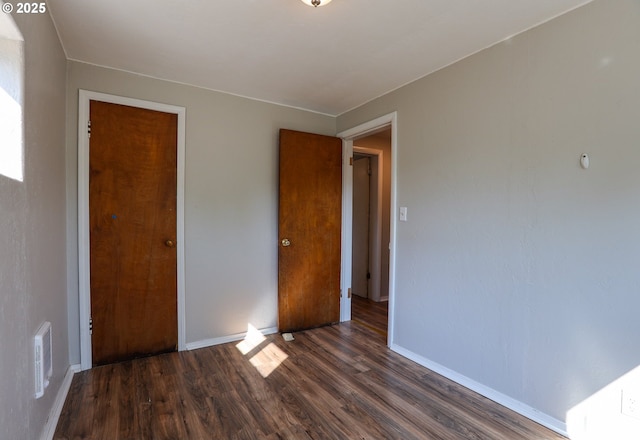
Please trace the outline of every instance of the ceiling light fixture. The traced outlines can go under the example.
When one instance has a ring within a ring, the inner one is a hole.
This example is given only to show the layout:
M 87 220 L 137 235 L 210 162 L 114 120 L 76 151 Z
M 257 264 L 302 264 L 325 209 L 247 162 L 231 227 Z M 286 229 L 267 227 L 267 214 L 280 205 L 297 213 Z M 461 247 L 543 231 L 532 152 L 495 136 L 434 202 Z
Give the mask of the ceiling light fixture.
M 333 0 L 300 0 L 304 3 L 310 6 L 318 7 L 319 6 L 323 6 L 331 2 Z

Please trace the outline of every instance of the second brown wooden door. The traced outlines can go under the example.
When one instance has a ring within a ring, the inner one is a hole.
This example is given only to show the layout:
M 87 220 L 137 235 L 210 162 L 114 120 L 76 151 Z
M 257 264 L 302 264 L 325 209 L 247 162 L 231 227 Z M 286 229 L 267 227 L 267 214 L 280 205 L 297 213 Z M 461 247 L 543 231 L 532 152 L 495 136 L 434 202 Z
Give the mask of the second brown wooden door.
M 278 326 L 280 331 L 287 332 L 316 327 L 338 322 L 340 315 L 341 224 L 342 186 L 342 141 L 338 138 L 286 130 L 280 130 L 279 189 L 279 229 Z
M 91 100 L 90 107 L 91 123 L 89 197 L 90 213 L 90 275 L 92 331 L 92 365 L 98 365 L 177 350 L 177 287 L 176 216 L 177 115 L 168 113 Z

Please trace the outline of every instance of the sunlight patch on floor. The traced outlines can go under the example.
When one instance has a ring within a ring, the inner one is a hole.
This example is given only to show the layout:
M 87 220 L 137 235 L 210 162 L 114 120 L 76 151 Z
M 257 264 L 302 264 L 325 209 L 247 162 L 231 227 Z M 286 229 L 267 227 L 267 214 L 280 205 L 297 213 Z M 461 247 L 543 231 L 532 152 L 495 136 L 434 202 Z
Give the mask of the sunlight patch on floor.
M 273 343 L 270 343 L 250 359 L 250 363 L 257 369 L 264 378 L 268 377 L 271 373 L 277 369 L 289 356 Z
M 236 346 L 240 352 L 244 355 L 246 355 L 265 341 L 266 337 L 256 328 L 252 324 L 248 324 L 248 328 L 247 333 L 244 339 L 239 343 Z
M 271 373 L 277 369 L 289 356 L 273 343 L 269 343 L 252 356 L 249 361 L 264 378 L 268 377 Z M 267 339 L 261 332 L 252 325 L 248 323 L 248 330 L 244 339 L 235 346 L 244 356 L 249 355 L 265 343 Z

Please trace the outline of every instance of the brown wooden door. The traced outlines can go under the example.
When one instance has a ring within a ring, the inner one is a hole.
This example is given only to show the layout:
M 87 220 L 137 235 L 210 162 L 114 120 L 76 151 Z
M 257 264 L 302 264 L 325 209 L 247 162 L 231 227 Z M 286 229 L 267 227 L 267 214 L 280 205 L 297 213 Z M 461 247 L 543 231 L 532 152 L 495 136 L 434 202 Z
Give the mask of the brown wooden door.
M 94 366 L 154 354 L 177 350 L 177 257 L 176 253 L 177 115 L 150 110 L 96 101 L 90 101 L 91 124 L 89 193 L 90 201 L 90 276 L 92 329 L 92 359 Z
M 341 223 L 342 185 L 342 141 L 337 138 L 282 129 L 280 133 L 279 230 L 278 321 L 279 331 L 287 332 L 320 326 L 338 322 L 340 314 Z

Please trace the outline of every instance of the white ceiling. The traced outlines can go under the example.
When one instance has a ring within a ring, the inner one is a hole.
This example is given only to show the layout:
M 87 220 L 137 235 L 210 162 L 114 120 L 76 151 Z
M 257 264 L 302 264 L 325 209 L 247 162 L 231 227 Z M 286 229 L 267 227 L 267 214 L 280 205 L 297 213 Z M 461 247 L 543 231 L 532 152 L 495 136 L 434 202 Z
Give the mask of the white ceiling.
M 478 51 L 590 1 L 586 0 L 336 0 L 325 6 L 314 9 L 297 0 L 49 0 L 48 5 L 69 59 L 95 64 L 332 115 L 337 115 Z

